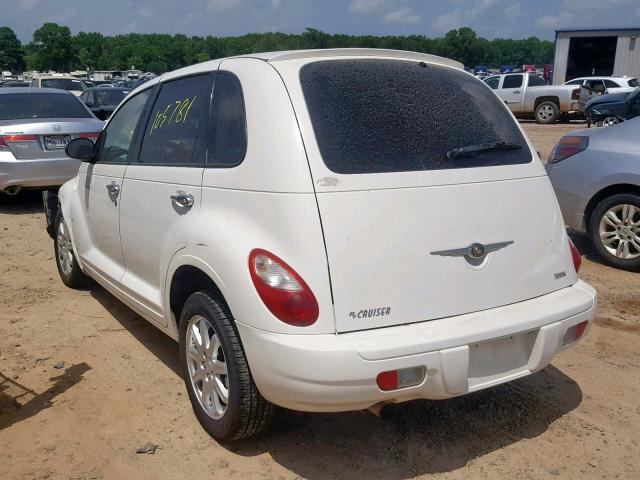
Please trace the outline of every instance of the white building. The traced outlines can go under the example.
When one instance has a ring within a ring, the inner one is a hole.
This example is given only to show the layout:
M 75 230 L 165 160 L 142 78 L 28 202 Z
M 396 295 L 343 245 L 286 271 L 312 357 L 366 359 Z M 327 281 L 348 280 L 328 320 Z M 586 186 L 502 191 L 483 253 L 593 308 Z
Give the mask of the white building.
M 640 43 L 638 39 L 640 35 L 640 27 L 634 28 L 572 29 L 560 30 L 556 31 L 553 84 L 561 84 L 576 77 L 591 76 L 623 76 L 640 77 Z

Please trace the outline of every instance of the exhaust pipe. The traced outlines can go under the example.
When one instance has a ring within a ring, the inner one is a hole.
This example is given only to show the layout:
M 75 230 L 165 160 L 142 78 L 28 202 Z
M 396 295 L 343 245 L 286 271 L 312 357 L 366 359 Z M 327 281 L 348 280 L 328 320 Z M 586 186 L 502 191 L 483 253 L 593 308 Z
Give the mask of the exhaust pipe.
M 8 187 L 3 190 L 3 193 L 10 196 L 14 196 L 20 193 L 22 189 L 23 188 L 17 185 L 13 185 Z

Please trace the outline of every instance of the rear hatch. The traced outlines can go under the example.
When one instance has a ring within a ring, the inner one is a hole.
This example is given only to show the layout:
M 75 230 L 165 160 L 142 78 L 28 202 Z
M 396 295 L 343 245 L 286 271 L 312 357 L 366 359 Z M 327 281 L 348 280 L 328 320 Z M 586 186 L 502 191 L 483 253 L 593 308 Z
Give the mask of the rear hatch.
M 287 61 L 277 66 L 287 83 L 300 124 L 317 193 L 317 201 L 324 232 L 334 303 L 336 331 L 343 332 L 425 321 L 488 309 L 536 297 L 566 287 L 576 281 L 561 215 L 546 173 L 509 111 L 484 83 L 455 68 L 408 60 L 351 58 L 314 61 Z

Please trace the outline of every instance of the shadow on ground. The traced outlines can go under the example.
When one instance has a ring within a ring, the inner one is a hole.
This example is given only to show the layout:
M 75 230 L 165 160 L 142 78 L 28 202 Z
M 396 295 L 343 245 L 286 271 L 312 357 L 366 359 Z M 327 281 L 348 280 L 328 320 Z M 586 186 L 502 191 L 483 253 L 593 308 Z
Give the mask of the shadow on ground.
M 610 267 L 604 260 L 594 246 L 589 236 L 571 231 L 568 231 L 569 235 L 571 239 L 582 255 L 591 261 L 598 264 L 605 266 Z
M 253 456 L 269 452 L 273 459 L 287 469 L 300 476 L 315 480 L 347 478 L 371 480 L 377 478 L 402 480 L 423 474 L 449 472 L 462 467 L 470 461 L 523 439 L 533 438 L 545 432 L 551 423 L 577 407 L 582 399 L 582 392 L 577 384 L 552 365 L 541 372 L 505 385 L 447 401 L 418 401 L 385 407 L 382 420 L 367 412 L 325 414 L 310 414 L 279 410 L 270 429 L 259 437 L 224 446 L 238 455 Z
M 0 431 L 14 424 L 29 418 L 52 406 L 55 398 L 79 382 L 83 376 L 90 368 L 85 362 L 68 367 L 63 373 L 49 380 L 55 383 L 42 393 L 38 393 L 0 373 Z M 9 394 L 9 389 L 16 393 Z M 28 398 L 26 402 L 22 400 Z
M 181 377 L 181 371 L 178 356 L 178 346 L 177 342 L 163 333 L 124 304 L 100 286 L 96 285 L 91 291 L 91 295 L 120 323 L 123 328 L 128 331 L 148 350 L 152 353 L 176 374 Z
M 26 190 L 14 196 L 9 196 L 5 194 L 0 194 L 0 213 L 7 214 L 30 214 L 43 212 L 44 210 L 41 190 Z

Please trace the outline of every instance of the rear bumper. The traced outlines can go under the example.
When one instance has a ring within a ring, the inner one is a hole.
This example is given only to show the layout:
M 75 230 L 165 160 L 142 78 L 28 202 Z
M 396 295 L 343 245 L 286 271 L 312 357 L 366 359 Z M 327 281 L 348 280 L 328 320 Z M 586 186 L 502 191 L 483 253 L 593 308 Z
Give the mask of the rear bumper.
M 291 409 L 305 411 L 343 411 L 363 409 L 381 402 L 395 403 L 416 399 L 444 399 L 476 391 L 531 374 L 545 367 L 557 353 L 571 345 L 563 345 L 563 339 L 568 329 L 583 322 L 593 320 L 596 307 L 596 291 L 580 280 L 575 285 L 541 297 L 511 305 L 456 317 L 408 325 L 335 335 L 284 335 L 262 331 L 238 322 L 238 328 L 255 382 L 263 396 L 273 403 Z M 418 366 L 423 366 L 427 376 L 420 385 L 390 392 L 379 390 L 375 379 L 380 372 Z
M 63 158 L 59 158 L 38 160 L 30 160 L 0 159 L 0 192 L 9 186 L 34 187 L 59 186 L 75 176 L 79 170 L 80 161 L 63 156 Z

